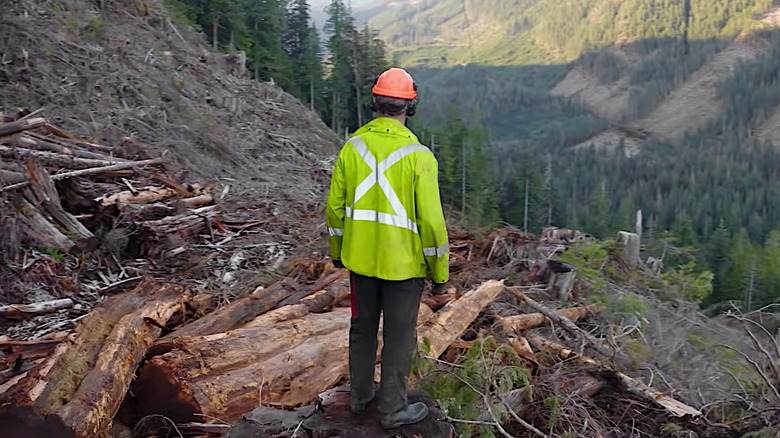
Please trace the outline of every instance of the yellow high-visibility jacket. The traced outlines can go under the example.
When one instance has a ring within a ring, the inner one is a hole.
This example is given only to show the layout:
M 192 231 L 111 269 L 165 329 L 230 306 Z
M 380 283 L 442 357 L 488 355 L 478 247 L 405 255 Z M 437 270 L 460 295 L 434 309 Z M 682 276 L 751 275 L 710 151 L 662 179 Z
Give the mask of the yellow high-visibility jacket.
M 435 283 L 446 283 L 449 276 L 449 249 L 447 232 L 439 194 L 437 160 L 428 148 L 420 144 L 416 136 L 398 120 L 390 118 L 377 118 L 360 128 L 341 149 L 333 174 L 327 205 L 327 223 L 331 256 L 335 260 L 340 260 L 349 270 L 361 275 L 388 280 L 402 280 L 431 276 Z

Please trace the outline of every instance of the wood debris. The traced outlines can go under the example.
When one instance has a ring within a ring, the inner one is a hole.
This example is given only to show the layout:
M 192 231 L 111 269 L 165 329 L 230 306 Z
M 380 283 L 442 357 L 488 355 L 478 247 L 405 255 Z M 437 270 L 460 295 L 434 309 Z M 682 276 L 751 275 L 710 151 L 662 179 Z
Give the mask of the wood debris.
M 272 251 L 264 265 L 273 265 L 278 273 L 270 281 L 253 280 L 252 288 L 233 294 L 251 246 L 276 244 L 240 242 L 241 236 L 273 223 L 273 215 L 241 221 L 224 219 L 214 183 L 187 183 L 170 168 L 165 156 L 153 157 L 84 139 L 52 126 L 42 116 L 0 123 L 0 225 L 9 237 L 0 241 L 0 275 L 33 279 L 26 284 L 46 285 L 41 297 L 27 300 L 26 292 L 3 291 L 0 300 L 0 322 L 49 316 L 55 319 L 29 339 L 0 338 L 0 422 L 11 437 L 105 437 L 113 423 L 150 428 L 159 417 L 178 425 L 185 435 L 225 436 L 236 422 L 235 437 L 246 425 L 241 418 L 260 406 L 265 414 L 279 407 L 291 409 L 320 400 L 344 400 L 333 390 L 347 378 L 350 313 L 348 273 L 323 260 L 285 260 L 284 254 Z M 541 239 L 506 227 L 479 237 L 455 230 L 451 232 L 451 283 L 445 295 L 423 297 L 417 331 L 421 355 L 440 364 L 449 364 L 488 335 L 500 339 L 538 376 L 556 376 L 551 396 L 568 395 L 591 399 L 614 393 L 660 410 L 665 417 L 684 424 L 702 421 L 704 413 L 606 364 L 619 354 L 602 333 L 582 327 L 606 310 L 602 304 L 582 304 L 577 268 L 553 257 L 572 245 L 593 241 L 591 236 L 574 230 L 546 229 Z M 199 246 L 204 257 L 185 269 L 201 269 L 217 256 L 226 260 L 204 292 L 173 281 L 151 281 L 148 270 Z M 503 394 L 501 402 L 528 432 L 544 429 L 525 390 Z M 559 334 L 598 355 L 600 362 L 576 353 L 552 337 Z M 312 416 L 311 430 L 329 430 L 325 416 Z M 100 267 L 90 280 L 82 274 L 91 259 Z M 85 310 L 84 290 L 93 298 Z M 451 427 L 442 427 L 438 433 L 448 437 Z

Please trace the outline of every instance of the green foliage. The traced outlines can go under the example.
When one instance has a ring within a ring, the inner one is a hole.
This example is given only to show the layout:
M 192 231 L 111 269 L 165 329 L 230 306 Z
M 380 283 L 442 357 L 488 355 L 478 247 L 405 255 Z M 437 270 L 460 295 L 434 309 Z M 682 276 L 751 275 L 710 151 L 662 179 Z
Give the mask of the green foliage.
M 684 2 L 664 0 L 481 0 L 425 0 L 406 4 L 401 8 L 378 8 L 369 21 L 395 50 L 403 64 L 435 66 L 474 63 L 502 65 L 541 64 L 571 61 L 586 51 L 611 45 L 617 41 L 633 41 L 651 38 L 677 37 L 687 30 L 690 38 L 698 40 L 732 35 L 746 29 L 754 29 L 760 26 L 753 17 L 772 8 L 772 0 L 715 0 L 691 3 L 690 24 L 686 29 L 684 17 Z
M 585 279 L 591 284 L 591 288 L 595 290 L 599 290 L 606 284 L 606 280 L 603 274 L 607 261 L 608 254 L 606 248 L 607 243 L 599 242 L 582 243 L 570 248 L 558 256 L 559 261 L 571 264 L 577 268 L 578 277 Z
M 507 393 L 513 390 L 522 388 L 531 391 L 530 374 L 515 351 L 509 346 L 497 344 L 492 337 L 476 341 L 452 371 L 430 373 L 421 382 L 420 387 L 429 393 L 437 400 L 444 411 L 451 417 L 466 420 L 480 420 L 486 408 L 482 395 L 477 392 L 490 393 L 491 400 L 494 395 Z M 455 427 L 457 436 L 479 436 L 483 437 L 494 436 L 494 432 L 490 427 L 456 423 Z M 432 361 L 424 365 L 418 357 L 413 366 L 413 370 L 429 370 L 435 368 Z M 500 419 L 505 415 L 502 407 L 497 404 L 490 407 Z
M 664 292 L 674 298 L 682 298 L 693 301 L 701 301 L 709 297 L 712 292 L 712 285 L 714 274 L 709 271 L 697 271 L 696 262 L 692 261 L 684 265 L 678 267 L 662 274 L 662 278 L 667 284 L 667 288 Z
M 43 248 L 42 250 L 44 254 L 51 258 L 52 259 L 58 261 L 63 261 L 67 255 L 58 249 L 54 248 Z

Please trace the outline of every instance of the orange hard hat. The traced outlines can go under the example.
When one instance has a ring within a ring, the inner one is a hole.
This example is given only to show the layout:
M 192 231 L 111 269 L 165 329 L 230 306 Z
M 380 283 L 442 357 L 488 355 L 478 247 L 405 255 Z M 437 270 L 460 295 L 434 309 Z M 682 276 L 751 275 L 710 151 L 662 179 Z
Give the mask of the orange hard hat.
M 418 98 L 416 85 L 411 75 L 403 69 L 399 68 L 392 68 L 379 75 L 372 90 L 372 94 L 390 97 L 409 100 Z

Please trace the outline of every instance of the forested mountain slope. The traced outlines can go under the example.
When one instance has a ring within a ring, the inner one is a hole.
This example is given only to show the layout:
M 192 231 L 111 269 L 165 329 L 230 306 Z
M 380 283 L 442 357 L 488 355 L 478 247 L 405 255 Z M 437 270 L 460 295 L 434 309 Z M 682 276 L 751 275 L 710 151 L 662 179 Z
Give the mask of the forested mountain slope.
M 551 63 L 572 61 L 585 51 L 601 48 L 619 42 L 628 42 L 651 38 L 678 37 L 686 28 L 686 14 L 690 19 L 688 28 L 690 39 L 697 39 L 733 35 L 749 28 L 759 28 L 764 26 L 753 18 L 772 8 L 772 0 L 712 0 L 706 1 L 634 0 L 401 0 L 392 2 L 373 2 L 386 5 L 381 8 L 362 5 L 356 9 L 368 15 L 368 22 L 380 31 L 380 36 L 395 50 L 400 62 L 406 65 L 442 66 L 469 63 L 482 63 L 496 65 L 521 65 L 535 63 Z

